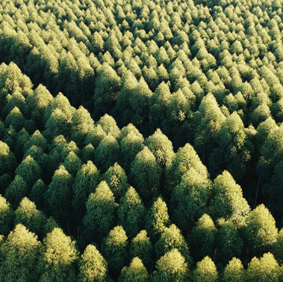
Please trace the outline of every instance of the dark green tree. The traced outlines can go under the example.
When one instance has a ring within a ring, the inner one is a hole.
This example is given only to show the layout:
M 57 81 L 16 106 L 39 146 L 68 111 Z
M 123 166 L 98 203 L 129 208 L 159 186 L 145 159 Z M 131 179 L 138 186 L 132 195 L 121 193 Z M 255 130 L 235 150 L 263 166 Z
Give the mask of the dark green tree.
M 46 204 L 47 203 L 51 213 L 60 224 L 67 224 L 68 227 L 69 225 L 70 211 L 71 207 L 72 191 L 72 185 L 73 181 L 72 177 L 68 172 L 62 164 L 54 173 L 51 183 L 49 185 L 47 190 L 44 195 Z
M 160 197 L 158 197 L 154 202 L 151 207 L 148 211 L 146 217 L 145 227 L 150 237 L 153 241 L 157 241 L 157 238 L 158 240 L 160 234 L 164 231 L 164 229 L 170 225 L 170 220 L 169 218 L 167 206 L 165 201 Z
M 213 189 L 213 196 L 214 194 L 213 206 L 214 218 L 216 219 L 220 218 L 231 219 L 236 226 L 236 227 L 240 227 L 244 225 L 245 220 L 249 214 L 250 208 L 246 200 L 243 196 L 241 187 L 236 183 L 232 176 L 228 171 L 224 171 L 221 175 L 217 176 L 218 177 L 214 180 Z
M 245 242 L 250 250 L 253 254 L 263 254 L 264 252 L 269 250 L 276 241 L 278 236 L 278 230 L 276 227 L 275 221 L 272 215 L 269 211 L 264 205 L 265 204 L 261 204 L 254 209 L 254 210 L 250 212 L 246 220 L 246 225 L 244 229 Z
M 12 228 L 13 223 L 14 219 L 14 212 L 10 205 L 10 204 L 5 198 L 0 195 L 0 226 L 1 234 L 5 236 L 7 236 Z
M 149 270 L 151 269 L 153 261 L 153 246 L 150 239 L 147 235 L 147 234 L 146 230 L 141 230 L 137 235 L 137 236 L 132 239 L 131 242 L 129 250 L 129 254 L 131 259 L 138 257 L 142 260 L 143 263 L 147 268 Z
M 209 215 L 205 214 L 198 220 L 198 221 L 192 231 L 188 239 L 191 250 L 192 255 L 197 261 L 206 256 L 214 257 L 215 243 L 215 238 L 217 233 L 217 229 L 215 226 L 213 221 Z
M 226 221 L 221 227 L 216 235 L 215 245 L 217 250 L 217 254 L 216 256 L 217 262 L 219 262 L 223 264 L 224 265 L 228 263 L 233 257 L 240 257 L 242 252 L 244 243 L 242 238 L 241 238 L 240 234 L 235 225 L 230 221 Z
M 165 228 L 156 244 L 155 245 L 155 250 L 156 258 L 158 259 L 162 256 L 167 252 L 173 249 L 178 249 L 182 255 L 185 259 L 189 267 L 192 263 L 192 259 L 190 255 L 189 249 L 187 243 L 182 235 L 180 231 L 176 226 L 175 224 L 171 224 L 169 228 Z
M 47 221 L 46 217 L 45 216 L 42 211 L 38 210 L 35 204 L 26 197 L 24 197 L 21 201 L 19 205 L 19 206 L 15 212 L 15 225 L 19 224 L 20 223 L 24 225 L 28 230 L 36 234 L 41 237 L 42 239 L 44 234 L 43 233 L 44 227 Z
M 193 221 L 194 217 L 198 217 L 203 214 L 205 208 L 211 193 L 211 184 L 208 178 L 201 174 L 192 167 L 188 169 L 188 170 L 182 177 L 180 184 L 174 188 L 170 202 L 170 209 L 172 214 L 172 218 L 181 229 L 186 229 L 190 227 Z
M 102 247 L 101 246 L 102 253 L 108 263 L 109 271 L 115 278 L 119 275 L 122 268 L 125 264 L 127 257 L 127 249 L 128 243 L 126 234 L 122 226 L 115 226 L 109 233 L 107 237 L 103 240 Z
M 94 193 L 90 194 L 86 203 L 86 213 L 83 219 L 84 224 L 87 229 L 91 234 L 90 238 L 95 238 L 99 241 L 108 234 L 109 231 L 114 227 L 115 221 L 115 214 L 116 208 L 114 195 L 105 181 L 102 181 L 96 188 Z
M 137 235 L 137 234 L 144 226 L 145 208 L 140 197 L 136 191 L 133 187 L 130 187 L 126 193 L 120 200 L 118 209 L 117 213 L 118 215 L 118 219 L 117 223 L 122 226 L 126 232 L 127 236 L 130 238 L 132 238 Z
M 137 191 L 144 200 L 148 200 L 150 198 L 154 195 L 156 195 L 159 188 L 159 184 L 161 172 L 161 170 L 156 161 L 156 159 L 152 152 L 151 152 L 146 145 L 137 155 L 131 165 L 131 170 L 130 177 L 133 181 Z
M 28 196 L 29 192 L 29 188 L 27 184 L 20 175 L 16 175 L 14 179 L 8 187 L 5 192 L 4 196 L 10 203 L 13 209 L 16 209 L 18 206 L 23 197 Z
M 120 275 L 118 279 L 119 282 L 148 282 L 149 280 L 149 275 L 147 270 L 143 264 L 143 263 L 141 259 L 137 257 L 134 257 L 129 267 L 123 267 L 123 268 Z
M 42 171 L 36 160 L 34 160 L 34 158 L 29 155 L 20 163 L 15 172 L 16 172 L 16 174 L 22 177 L 26 182 L 29 186 L 33 186 L 38 179 L 42 178 Z
M 112 165 L 119 160 L 120 151 L 120 147 L 117 141 L 113 136 L 109 135 L 107 135 L 99 144 L 95 152 L 95 162 L 97 165 L 101 170 L 101 171 L 105 171 Z
M 129 185 L 127 182 L 127 176 L 123 168 L 117 163 L 113 164 L 115 165 L 109 167 L 107 171 L 102 175 L 102 179 L 106 181 L 108 185 L 115 197 L 116 201 L 120 200 L 120 199 L 127 191 L 129 187 Z

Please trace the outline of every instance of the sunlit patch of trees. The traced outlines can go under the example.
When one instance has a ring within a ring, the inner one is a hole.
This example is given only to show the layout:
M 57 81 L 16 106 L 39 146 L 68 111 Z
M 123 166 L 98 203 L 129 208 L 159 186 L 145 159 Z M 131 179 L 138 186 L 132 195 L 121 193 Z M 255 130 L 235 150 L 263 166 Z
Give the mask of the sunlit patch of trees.
M 283 21 L 283 0 L 115 0 L 2 0 L 0 4 L 0 273 L 0 281 L 120 281 L 168 282 L 175 281 L 283 281 L 283 173 Z

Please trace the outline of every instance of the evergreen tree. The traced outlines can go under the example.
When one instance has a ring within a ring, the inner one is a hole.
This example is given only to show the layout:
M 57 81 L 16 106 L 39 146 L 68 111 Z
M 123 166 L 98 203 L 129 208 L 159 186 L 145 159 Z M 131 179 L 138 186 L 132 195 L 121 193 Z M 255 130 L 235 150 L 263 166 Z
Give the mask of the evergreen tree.
M 1 234 L 5 236 L 7 236 L 9 233 L 12 227 L 14 218 L 14 212 L 10 205 L 10 204 L 5 198 L 0 195 L 0 226 Z
M 101 171 L 105 171 L 112 165 L 119 160 L 120 151 L 120 147 L 117 141 L 113 136 L 109 135 L 108 135 L 98 144 L 100 145 L 96 148 L 95 155 L 95 162 L 97 165 L 101 170 Z
M 47 190 L 44 195 L 46 203 L 47 203 L 51 213 L 61 224 L 65 224 L 69 225 L 69 220 L 71 204 L 72 194 L 71 186 L 73 182 L 72 176 L 68 172 L 62 164 L 57 171 L 56 170 L 49 185 Z
M 41 259 L 39 263 L 40 264 L 41 276 L 39 281 L 50 281 L 59 282 L 68 280 L 69 281 L 76 281 L 75 269 L 74 264 L 78 257 L 78 252 L 75 246 L 75 241 L 72 241 L 70 237 L 66 236 L 62 230 L 62 229 L 56 227 L 51 232 L 47 234 L 43 241 L 43 246 L 41 250 Z
M 42 211 L 41 211 L 37 209 L 35 204 L 26 197 L 24 197 L 21 201 L 19 205 L 19 206 L 15 212 L 15 225 L 19 224 L 20 223 L 24 225 L 28 230 L 36 234 L 42 238 L 44 234 L 43 233 L 44 226 L 46 223 L 46 218 Z
M 247 277 L 247 281 L 255 282 L 256 281 L 271 282 L 275 282 L 279 281 L 279 266 L 272 253 L 266 253 L 259 259 L 256 257 L 253 258 L 248 265 L 247 272 L 246 271 Z
M 107 237 L 103 240 L 102 247 L 101 246 L 102 253 L 108 263 L 109 271 L 115 278 L 119 275 L 122 268 L 125 264 L 127 257 L 127 249 L 128 243 L 126 234 L 122 226 L 115 226 L 109 233 Z
M 158 165 L 155 157 L 148 148 L 145 146 L 142 151 L 141 151 L 136 155 L 135 159 L 131 165 L 131 172 L 130 176 L 133 181 L 138 192 L 144 200 L 148 200 L 150 198 L 155 195 L 159 187 L 160 176 L 161 174 L 161 170 Z
M 107 183 L 109 187 L 114 195 L 116 200 L 118 201 L 127 191 L 129 187 L 129 185 L 127 182 L 127 176 L 123 168 L 117 163 L 116 163 L 112 166 L 110 166 L 108 170 L 104 173 L 102 177 Z
M 137 235 L 137 234 L 144 226 L 145 207 L 144 206 L 138 194 L 134 188 L 130 187 L 126 193 L 120 200 L 118 210 L 117 212 L 118 216 L 118 224 L 122 226 L 126 232 L 128 237 L 132 238 Z
M 148 282 L 149 280 L 149 275 L 147 271 L 142 262 L 142 260 L 137 257 L 134 257 L 129 267 L 123 267 L 123 268 L 120 275 L 118 279 L 119 282 Z
M 246 220 L 246 226 L 244 230 L 245 240 L 246 244 L 254 254 L 261 254 L 264 252 L 269 250 L 276 241 L 278 235 L 278 231 L 276 227 L 274 218 L 266 207 L 262 204 L 258 206 L 252 211 L 251 211 Z
M 102 181 L 96 188 L 94 193 L 90 194 L 86 203 L 86 213 L 83 222 L 86 227 L 90 232 L 92 237 L 96 238 L 99 242 L 104 236 L 106 236 L 115 223 L 115 213 L 116 209 L 115 204 L 115 199 L 113 194 L 106 182 Z
M 246 281 L 245 269 L 244 268 L 240 259 L 234 257 L 226 266 L 223 273 L 223 281 L 226 282 L 242 282 Z
M 192 167 L 188 169 L 188 170 L 182 177 L 180 184 L 176 186 L 173 191 L 170 203 L 170 208 L 172 215 L 173 220 L 174 220 L 180 229 L 186 229 L 191 226 L 191 222 L 193 221 L 193 218 L 203 214 L 203 211 L 210 196 L 210 181 L 202 175 Z
M 16 175 L 14 179 L 8 187 L 5 192 L 4 196 L 10 203 L 13 209 L 16 209 L 23 197 L 28 196 L 29 191 L 27 183 L 25 182 L 21 176 L 17 175 Z
M 157 241 L 159 235 L 163 232 L 165 228 L 169 226 L 170 222 L 167 206 L 165 202 L 163 201 L 161 197 L 158 197 L 154 202 L 151 207 L 148 211 L 146 217 L 145 227 L 150 237 L 153 241 Z
M 213 257 L 214 253 L 215 243 L 215 239 L 217 232 L 217 230 L 215 226 L 213 221 L 209 215 L 205 214 L 204 214 L 197 222 L 195 227 L 193 228 L 188 240 L 191 247 L 192 256 L 197 260 L 199 260 L 204 257 L 207 256 Z
M 41 244 L 34 233 L 28 231 L 24 225 L 18 223 L 13 231 L 11 231 L 4 243 L 0 247 L 2 259 L 0 265 L 0 277 L 2 281 L 38 281 L 38 261 L 40 257 L 40 250 Z
M 81 219 L 85 213 L 86 211 L 85 205 L 90 194 L 90 193 L 95 191 L 95 189 L 99 183 L 100 176 L 100 172 L 99 171 L 93 163 L 92 161 L 89 161 L 81 167 L 78 171 L 76 175 L 74 183 L 72 187 L 75 197 L 75 199 L 73 199 L 72 204 L 76 212 L 76 214 L 77 218 Z
M 34 158 L 29 155 L 29 156 L 26 157 L 17 168 L 15 172 L 16 172 L 16 174 L 22 177 L 26 182 L 29 186 L 33 186 L 36 181 L 42 177 L 42 171 L 36 160 L 34 160 Z
M 216 267 L 214 263 L 209 256 L 207 256 L 202 259 L 202 260 L 198 262 L 195 270 L 193 271 L 194 281 L 201 282 L 213 282 L 218 280 L 218 273 Z
M 165 282 L 174 281 L 178 281 L 183 282 L 188 281 L 188 280 L 190 276 L 190 272 L 187 264 L 185 261 L 185 259 L 177 249 L 171 249 L 173 250 L 169 251 L 162 257 L 156 262 L 156 269 L 157 271 L 153 273 L 153 278 L 151 279 L 155 282 L 159 282 L 163 281 Z
M 157 259 L 164 255 L 165 255 L 165 253 L 173 249 L 178 249 L 182 255 L 185 259 L 189 267 L 192 263 L 192 260 L 187 243 L 184 238 L 181 234 L 180 230 L 175 226 L 177 225 L 171 224 L 169 228 L 165 228 L 156 244 L 155 245 L 155 251 L 156 257 Z
M 137 235 L 137 236 L 132 239 L 131 242 L 129 250 L 130 258 L 132 259 L 136 257 L 139 257 L 147 268 L 148 270 L 151 269 L 152 264 L 153 260 L 153 247 L 149 237 L 148 238 L 146 230 L 141 230 Z
M 94 245 L 88 245 L 81 256 L 81 258 L 79 261 L 79 268 L 80 272 L 78 276 L 78 281 L 81 282 L 87 282 L 85 281 L 92 282 L 101 282 L 106 280 L 108 276 L 108 268 L 106 260 L 103 257 Z
M 221 175 L 217 176 L 217 177 L 214 181 L 213 190 L 214 198 L 213 207 L 214 215 L 215 219 L 222 218 L 228 219 L 231 218 L 234 224 L 238 227 L 244 226 L 245 218 L 249 215 L 250 208 L 247 202 L 243 196 L 241 187 L 237 184 L 231 175 L 228 171 L 224 171 Z

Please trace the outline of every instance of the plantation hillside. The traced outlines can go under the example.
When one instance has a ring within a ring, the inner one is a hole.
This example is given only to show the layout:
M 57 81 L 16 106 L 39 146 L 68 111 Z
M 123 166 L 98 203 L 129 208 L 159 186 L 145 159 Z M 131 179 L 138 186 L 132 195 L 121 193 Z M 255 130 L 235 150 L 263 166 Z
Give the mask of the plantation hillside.
M 11 282 L 84 282 L 188 282 L 283 281 L 283 28 L 283 0 L 6 0 L 1 0 L 0 5 L 0 281 Z

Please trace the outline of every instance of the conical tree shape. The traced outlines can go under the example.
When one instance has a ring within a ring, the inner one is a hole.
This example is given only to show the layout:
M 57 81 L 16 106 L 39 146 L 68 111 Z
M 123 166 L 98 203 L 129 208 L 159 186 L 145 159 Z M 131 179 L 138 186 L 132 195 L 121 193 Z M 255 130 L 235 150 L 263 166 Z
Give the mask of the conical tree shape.
M 196 268 L 193 273 L 194 279 L 194 281 L 201 282 L 214 282 L 218 281 L 218 273 L 216 267 L 214 263 L 209 256 L 206 256 L 202 261 L 198 262 Z
M 86 213 L 83 222 L 86 227 L 94 237 L 95 238 L 100 240 L 108 234 L 108 233 L 113 227 L 115 223 L 115 213 L 116 209 L 115 204 L 115 199 L 113 194 L 105 181 L 101 181 L 95 190 L 95 193 L 90 194 L 86 204 Z
M 38 261 L 40 257 L 39 253 L 41 244 L 37 239 L 37 236 L 33 233 L 28 231 L 22 224 L 18 224 L 13 231 L 11 231 L 6 240 L 0 247 L 1 253 L 3 257 L 0 264 L 0 277 L 1 281 L 38 281 Z
M 122 270 L 120 275 L 118 279 L 119 282 L 148 282 L 149 280 L 149 275 L 146 269 L 143 264 L 141 259 L 137 257 L 135 257 L 132 261 L 129 267 L 124 267 Z
M 215 238 L 217 231 L 213 221 L 209 215 L 205 214 L 197 221 L 196 225 L 192 230 L 191 234 L 189 237 L 189 242 L 191 247 L 191 251 L 193 256 L 196 260 L 199 260 L 204 257 L 208 255 L 212 257 L 214 255 L 215 239 Z
M 61 223 L 68 224 L 68 221 L 70 212 L 72 195 L 72 191 L 71 187 L 73 182 L 72 176 L 68 172 L 62 164 L 57 171 L 56 170 L 52 178 L 52 180 L 45 194 L 45 199 L 49 206 L 52 215 Z
M 187 243 L 184 238 L 181 234 L 180 230 L 175 226 L 177 225 L 171 224 L 169 228 L 165 228 L 163 232 L 161 234 L 160 239 L 156 242 L 155 247 L 156 258 L 158 259 L 162 256 L 167 252 L 173 249 L 178 249 L 182 255 L 185 259 L 189 267 L 192 263 L 192 260 Z
M 29 186 L 33 186 L 36 181 L 42 177 L 42 172 L 41 168 L 37 162 L 37 161 L 32 158 L 34 157 L 28 156 L 20 163 L 16 170 L 16 174 L 22 177 L 26 182 Z
M 272 215 L 266 207 L 262 204 L 258 206 L 251 212 L 246 220 L 246 225 L 244 230 L 245 240 L 248 246 L 254 254 L 261 254 L 265 251 L 268 251 L 272 245 L 276 242 L 278 235 L 278 229 L 276 228 L 275 221 Z
M 131 242 L 129 251 L 131 259 L 135 258 L 133 257 L 138 257 L 142 260 L 144 265 L 146 266 L 148 270 L 151 268 L 153 260 L 153 246 L 150 239 L 147 235 L 147 234 L 146 230 L 141 230 L 137 235 L 137 236 L 133 238 Z
M 72 189 L 75 195 L 75 199 L 71 202 L 73 206 L 76 211 L 78 218 L 80 218 L 85 214 L 86 210 L 85 206 L 90 193 L 95 191 L 95 189 L 99 183 L 100 176 L 100 172 L 99 171 L 93 163 L 92 161 L 88 161 L 87 163 L 83 165 L 77 173 L 75 179 L 75 181 L 72 187 Z
M 117 163 L 116 162 L 113 166 L 109 167 L 109 169 L 104 173 L 102 177 L 107 183 L 109 187 L 113 193 L 115 197 L 115 199 L 119 200 L 127 191 L 129 187 L 127 176 L 123 168 Z
M 32 202 L 26 197 L 24 197 L 21 202 L 19 206 L 15 212 L 15 225 L 19 224 L 20 223 L 24 225 L 28 230 L 36 234 L 42 238 L 44 234 L 43 235 L 43 230 L 47 220 L 43 212 L 36 209 L 36 205 Z
M 226 282 L 242 282 L 246 281 L 245 269 L 244 268 L 240 259 L 234 257 L 226 266 L 223 273 L 223 281 Z
M 0 226 L 1 234 L 7 236 L 11 230 L 14 219 L 14 212 L 9 203 L 5 198 L 0 195 Z
M 211 184 L 208 178 L 199 173 L 198 171 L 193 168 L 191 168 L 182 176 L 180 184 L 175 187 L 172 194 L 170 204 L 170 208 L 172 212 L 172 217 L 178 226 L 178 227 L 182 229 L 186 229 L 190 227 L 192 222 L 192 219 L 199 216 L 203 214 L 203 209 L 206 205 L 211 193 L 211 189 L 210 188 Z
M 126 193 L 121 199 L 119 205 L 118 212 L 117 210 L 118 218 L 118 224 L 123 226 L 124 230 L 125 230 L 128 237 L 132 238 L 143 228 L 144 224 L 145 208 L 138 194 L 134 188 L 130 187 Z
M 273 255 L 274 254 L 268 253 L 266 253 L 259 259 L 256 257 L 253 258 L 248 265 L 248 267 L 246 273 L 247 277 L 247 281 L 256 282 L 256 281 L 271 282 L 275 282 L 279 281 L 280 269 L 278 264 Z
M 81 258 L 79 261 L 79 270 L 80 272 L 78 276 L 78 281 L 81 282 L 99 282 L 106 281 L 106 280 L 108 276 L 108 266 L 106 261 L 94 245 L 88 245 L 81 256 Z
M 132 178 L 136 188 L 141 197 L 145 200 L 147 200 L 156 194 L 158 187 L 159 189 L 159 185 L 161 170 L 158 165 L 155 157 L 145 145 L 144 149 L 137 154 L 135 159 L 131 165 L 131 172 L 130 177 Z
M 103 240 L 102 247 L 102 253 L 108 263 L 109 270 L 112 275 L 117 277 L 119 275 L 122 268 L 125 264 L 125 263 L 127 256 L 127 249 L 128 243 L 126 234 L 122 226 L 115 226 L 109 233 L 107 237 Z
M 52 232 L 48 233 L 45 239 L 43 240 L 42 255 L 40 262 L 41 269 L 42 273 L 39 281 L 52 281 L 57 282 L 66 281 L 76 281 L 75 271 L 74 264 L 78 257 L 78 252 L 75 246 L 75 241 L 72 241 L 70 237 L 66 236 L 60 228 L 53 228 Z
M 157 129 L 154 134 L 147 138 L 145 142 L 145 144 L 154 155 L 156 159 L 157 164 L 163 169 L 164 169 L 171 164 L 172 160 L 175 155 L 173 150 L 173 146 L 171 141 L 169 140 L 167 136 L 162 133 L 160 129 Z
M 44 208 L 44 193 L 46 192 L 47 188 L 47 187 L 44 182 L 40 179 L 38 179 L 32 187 L 32 188 L 29 195 L 29 199 L 35 203 L 38 208 L 38 209 L 43 210 Z
M 168 252 L 156 262 L 156 267 L 157 271 L 153 274 L 153 276 L 152 280 L 155 282 L 159 282 L 163 281 L 165 282 L 174 281 L 178 281 L 183 282 L 188 281 L 188 280 L 190 276 L 190 272 L 186 262 L 184 258 L 181 254 L 177 249 L 172 249 L 172 250 Z
M 162 199 L 160 196 L 153 204 L 149 210 L 146 216 L 146 221 L 145 226 L 151 239 L 155 240 L 156 241 L 159 236 L 164 230 L 164 229 L 170 225 L 170 221 L 168 213 L 167 205 L 166 204 Z
M 27 196 L 29 192 L 27 183 L 25 182 L 21 176 L 17 175 L 16 175 L 14 179 L 6 190 L 4 197 L 8 200 L 13 208 L 14 209 L 16 209 L 23 197 Z
M 236 183 L 232 176 L 228 171 L 225 171 L 215 179 L 213 187 L 214 201 L 213 207 L 214 215 L 215 219 L 219 218 L 223 218 L 227 219 L 231 218 L 233 222 L 237 227 L 241 227 L 244 223 L 245 218 L 248 216 L 250 209 L 249 205 L 245 199 L 242 195 L 242 190 L 240 186 Z

